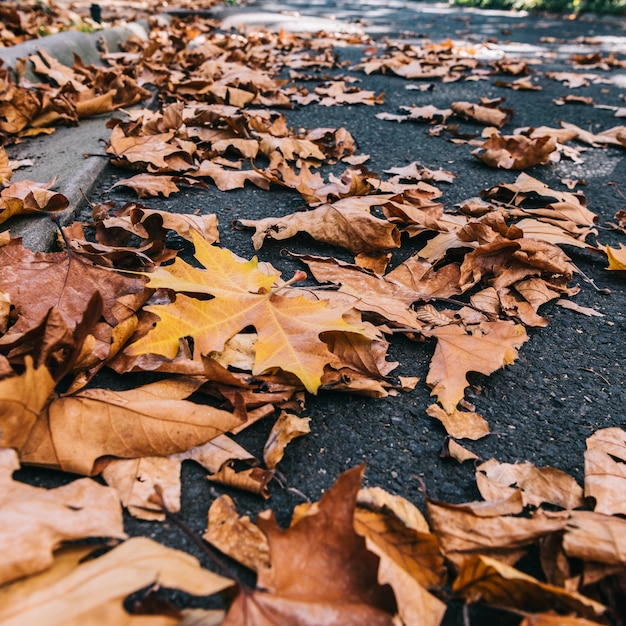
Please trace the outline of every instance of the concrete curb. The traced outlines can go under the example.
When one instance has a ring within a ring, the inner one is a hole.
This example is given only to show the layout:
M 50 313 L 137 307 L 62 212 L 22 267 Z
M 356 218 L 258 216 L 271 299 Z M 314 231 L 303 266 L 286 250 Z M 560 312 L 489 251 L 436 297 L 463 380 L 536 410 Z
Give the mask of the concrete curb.
M 101 116 L 81 121 L 77 127 L 58 127 L 52 135 L 44 135 L 7 148 L 10 159 L 31 159 L 33 166 L 15 171 L 12 181 L 28 179 L 43 183 L 56 180 L 55 189 L 67 197 L 70 207 L 56 216 L 62 225 L 71 224 L 107 163 L 102 142 L 110 133 L 105 125 L 110 116 Z M 147 40 L 149 32 L 147 20 L 87 34 L 74 31 L 68 31 L 0 50 L 0 57 L 6 66 L 14 69 L 17 61 L 43 51 L 65 65 L 71 66 L 76 53 L 86 65 L 101 65 L 100 53 L 104 46 L 111 51 L 120 50 L 120 46 L 132 36 L 137 36 Z M 17 217 L 9 222 L 8 227 L 13 237 L 22 237 L 24 246 L 33 250 L 48 250 L 53 246 L 57 236 L 57 229 L 48 216 L 34 216 Z M 28 68 L 25 75 L 27 80 L 37 82 L 39 78 Z

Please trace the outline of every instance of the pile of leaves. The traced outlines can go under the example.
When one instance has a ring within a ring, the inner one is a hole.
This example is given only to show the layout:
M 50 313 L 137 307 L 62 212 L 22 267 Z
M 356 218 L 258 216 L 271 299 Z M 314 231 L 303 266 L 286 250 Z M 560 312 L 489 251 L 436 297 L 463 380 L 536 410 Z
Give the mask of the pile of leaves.
M 477 468 L 477 485 L 485 502 L 453 506 L 426 499 L 429 524 L 410 502 L 375 489 L 359 491 L 362 467 L 344 474 L 318 504 L 297 508 L 290 528 L 281 531 L 269 513 L 252 524 L 223 496 L 211 505 L 206 541 L 257 573 L 257 589 L 251 590 L 233 575 L 219 576 L 201 569 L 193 558 L 142 539 L 130 539 L 100 557 L 88 558 L 91 548 L 59 545 L 83 537 L 124 537 L 120 503 L 138 519 L 179 521 L 181 462 L 192 459 L 207 469 L 211 481 L 267 496 L 287 444 L 310 430 L 304 413 L 307 394 L 332 391 L 382 397 L 409 391 L 419 382 L 415 377 L 395 377 L 386 351 L 395 334 L 436 344 L 426 381 L 436 401 L 424 410 L 445 426 L 449 454 L 460 461 L 477 457 L 456 440 L 476 440 L 489 434 L 489 424 L 464 397 L 470 371 L 487 375 L 515 361 L 530 328 L 548 325 L 538 308 L 576 293 L 575 266 L 560 245 L 607 253 L 595 240 L 597 219 L 581 192 L 555 190 L 522 171 L 515 182 L 484 189 L 452 209 L 443 206 L 440 184 L 454 181 L 454 173 L 413 164 L 371 173 L 346 128 L 292 128 L 278 109 L 296 106 L 379 105 L 385 96 L 354 86 L 348 76 L 325 77 L 312 91 L 298 83 L 311 68 L 340 70 L 328 42 L 363 43 L 357 36 L 222 33 L 211 22 L 175 20 L 171 28 L 156 27 L 149 43 L 131 40 L 123 52 L 104 55 L 110 66 L 65 68 L 43 54 L 32 60 L 48 87 L 5 81 L 2 113 L 6 143 L 77 120 L 82 105 L 91 111 L 114 110 L 148 97 L 147 85 L 157 86 L 161 105 L 111 119 L 107 153 L 113 163 L 135 174 L 117 183 L 134 189 L 140 198 L 178 193 L 183 186 L 286 188 L 301 196 L 305 209 L 288 215 L 237 222 L 236 227 L 254 229 L 253 246 L 303 233 L 351 258 L 290 254 L 295 262 L 309 269 L 315 285 L 300 268 L 286 279 L 270 263 L 241 258 L 219 244 L 218 215 L 178 215 L 133 202 L 119 208 L 107 203 L 93 206 L 93 222 L 64 227 L 60 251 L 34 253 L 4 232 L 0 245 L 0 398 L 0 445 L 6 485 L 6 545 L 15 548 L 2 567 L 3 621 L 41 623 L 52 602 L 81 595 L 85 602 L 67 602 L 63 618 L 78 624 L 95 611 L 111 623 L 130 620 L 121 603 L 127 595 L 150 584 L 179 587 L 192 594 L 208 595 L 231 589 L 227 613 L 183 614 L 147 599 L 135 609 L 162 615 L 155 623 L 303 623 L 312 610 L 316 624 L 440 624 L 447 601 L 482 601 L 518 612 L 528 624 L 597 624 L 620 608 L 605 591 L 623 584 L 621 489 L 625 442 L 623 430 L 600 431 L 589 440 L 584 492 L 558 470 L 488 461 Z M 564 142 L 577 141 L 620 150 L 626 145 L 623 126 L 594 135 L 568 125 L 559 134 L 540 128 L 499 135 L 511 116 L 495 102 L 452 102 L 449 110 L 411 111 L 399 121 L 432 121 L 433 132 L 455 132 L 447 118 L 471 119 L 488 127 L 474 154 L 489 166 L 522 170 L 555 157 L 581 157 Z M 421 46 L 391 44 L 382 55 L 365 58 L 359 69 L 430 79 L 470 80 L 485 70 L 475 56 L 444 42 Z M 0 149 L 0 220 L 35 212 L 54 213 L 67 207 L 67 200 L 44 183 L 11 181 L 14 165 Z M 20 464 L 52 468 L 87 477 L 50 491 L 15 483 L 10 476 Z M 277 416 L 260 461 L 231 438 L 249 425 Z M 158 373 L 158 381 L 117 391 L 99 386 L 98 374 L 105 366 L 133 381 L 132 373 Z M 512 568 L 529 546 L 539 546 L 545 583 Z M 625 269 L 624 248 L 608 249 L 609 269 Z M 523 63 L 490 64 L 489 73 L 524 73 Z M 193 259 L 181 257 L 171 241 L 193 248 Z M 393 252 L 403 247 L 412 253 L 394 264 Z M 609 72 L 625 62 L 605 59 Z M 94 583 L 107 593 L 88 594 Z

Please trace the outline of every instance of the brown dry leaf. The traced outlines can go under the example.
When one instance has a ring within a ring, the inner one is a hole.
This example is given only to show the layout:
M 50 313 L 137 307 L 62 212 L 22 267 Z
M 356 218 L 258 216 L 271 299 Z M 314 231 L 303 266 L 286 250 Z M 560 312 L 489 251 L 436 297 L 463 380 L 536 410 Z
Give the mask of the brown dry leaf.
M 333 283 L 338 286 L 339 293 L 348 295 L 353 307 L 364 312 L 370 312 L 396 326 L 419 330 L 424 326 L 410 307 L 414 302 L 428 300 L 433 297 L 450 297 L 458 294 L 458 265 L 449 264 L 436 273 L 431 264 L 416 257 L 411 257 L 388 274 L 380 276 L 356 266 L 328 257 L 317 257 L 309 255 L 292 255 L 306 263 L 316 280 L 321 283 Z
M 257 524 L 269 539 L 271 567 L 258 572 L 257 587 L 264 590 L 237 595 L 222 626 L 248 623 L 267 625 L 281 623 L 302 626 L 313 622 L 330 626 L 391 626 L 395 605 L 394 596 L 388 586 L 381 586 L 377 580 L 379 559 L 365 548 L 365 540 L 355 533 L 353 526 L 354 508 L 363 470 L 360 466 L 342 474 L 331 489 L 327 491 L 313 512 L 301 518 L 288 529 L 283 530 L 278 527 L 272 515 L 259 517 Z
M 563 548 L 568 556 L 584 560 L 586 562 L 593 562 L 622 567 L 626 566 L 626 520 L 617 516 L 588 511 L 572 511 L 563 536 Z
M 252 239 L 255 250 L 261 249 L 265 239 L 284 240 L 292 237 L 301 232 L 305 232 L 319 242 L 344 248 L 354 254 L 376 252 L 400 247 L 400 234 L 396 227 L 387 221 L 373 216 L 366 210 L 358 208 L 340 208 L 332 204 L 322 206 L 306 212 L 300 212 L 277 218 L 270 217 L 257 220 L 238 220 L 240 226 L 256 229 Z
M 149 168 L 153 171 L 167 172 L 191 169 L 190 158 L 195 149 L 195 145 L 188 142 L 183 142 L 176 139 L 174 131 L 163 133 L 140 136 L 126 136 L 120 126 L 115 126 L 112 131 L 106 151 L 110 155 L 120 163 L 126 162 L 131 165 L 138 164 Z M 177 168 L 174 156 L 183 157 L 183 166 Z
M 264 446 L 263 455 L 265 464 L 268 469 L 275 469 L 278 464 L 283 458 L 285 447 L 296 438 L 306 435 L 310 432 L 310 418 L 306 417 L 300 417 L 282 410 L 272 429 Z
M 625 271 L 626 269 L 626 246 L 620 243 L 618 248 L 612 248 L 606 244 L 606 251 L 609 263 L 608 267 L 606 269 L 610 270 Z
M 140 205 L 130 204 L 119 216 L 103 220 L 98 233 L 99 240 L 119 246 L 120 241 L 116 240 L 114 234 L 109 235 L 108 230 L 122 229 L 143 239 L 151 240 L 156 239 L 165 239 L 169 228 L 185 239 L 192 242 L 192 233 L 197 232 L 206 240 L 213 244 L 219 240 L 217 215 L 213 214 L 204 215 L 186 214 L 150 209 Z M 122 241 L 126 240 L 125 236 Z
M 426 413 L 430 416 L 440 421 L 444 427 L 448 435 L 458 439 L 467 439 L 476 440 L 486 436 L 490 433 L 489 425 L 483 417 L 476 413 L 471 411 L 462 411 L 456 408 L 450 414 L 436 404 L 432 404 L 426 409 Z
M 131 515 L 137 518 L 151 520 L 164 520 L 165 515 L 160 504 L 154 501 L 154 495 L 158 489 L 161 499 L 169 511 L 175 513 L 180 510 L 181 485 L 180 471 L 183 461 L 192 459 L 211 472 L 217 472 L 226 464 L 237 460 L 249 463 L 257 463 L 256 459 L 246 450 L 225 435 L 219 435 L 206 443 L 183 452 L 165 456 L 147 456 L 131 459 L 114 459 L 109 461 L 102 472 L 103 479 L 118 492 L 121 502 Z
M 590 317 L 604 317 L 604 314 L 590 307 L 585 307 L 578 304 L 569 300 L 558 299 L 555 304 L 563 308 L 574 311 L 583 315 Z
M 585 465 L 585 471 L 584 492 L 585 496 L 594 498 L 596 503 L 594 509 L 597 513 L 626 515 L 626 500 L 624 496 L 626 489 L 626 431 L 620 428 L 608 428 L 597 431 L 587 439 L 587 448 L 584 455 Z
M 0 225 L 13 216 L 46 212 L 58 212 L 65 209 L 69 206 L 69 201 L 64 195 L 49 190 L 55 181 L 53 180 L 46 184 L 26 180 L 10 184 L 0 192 Z
M 267 536 L 255 525 L 251 522 L 248 516 L 239 516 L 233 501 L 228 495 L 221 495 L 211 504 L 208 514 L 207 530 L 203 535 L 203 539 L 231 558 L 256 572 L 269 568 L 271 564 L 270 559 L 270 550 Z
M 538 468 L 529 462 L 512 464 L 506 463 L 499 463 L 494 458 L 476 467 L 476 482 L 482 497 L 486 500 L 499 500 L 508 496 L 517 489 L 521 491 L 524 504 L 537 507 L 546 502 L 567 509 L 572 509 L 584 506 L 583 491 L 573 478 L 564 472 L 552 467 L 544 467 Z
M 43 575 L 20 581 L 0 590 L 0 621 L 7 626 L 19 626 L 26 623 L 41 626 L 93 626 L 105 624 L 114 624 L 122 626 L 173 626 L 181 620 L 163 617 L 132 617 L 124 610 L 123 601 L 129 594 L 152 585 L 177 589 L 196 595 L 209 595 L 220 592 L 234 585 L 233 581 L 202 568 L 197 560 L 189 554 L 165 547 L 147 538 L 131 538 L 99 558 L 79 562 L 85 549 L 69 548 L 60 552 L 51 571 Z
M 500 128 L 508 121 L 509 115 L 507 112 L 497 107 L 490 106 L 486 106 L 465 101 L 451 102 L 450 107 L 455 114 L 465 119 L 472 120 L 481 124 Z
M 307 292 L 278 285 L 278 289 L 274 292 L 279 276 L 261 271 L 256 260 L 243 261 L 229 251 L 210 245 L 194 233 L 195 257 L 206 269 L 195 268 L 178 259 L 171 267 L 159 269 L 150 275 L 149 287 L 162 287 L 183 292 L 214 295 L 212 300 L 199 300 L 178 293 L 174 304 L 149 306 L 146 310 L 159 316 L 160 320 L 154 329 L 126 350 L 130 354 L 154 353 L 173 358 L 178 354 L 180 338 L 192 336 L 197 355 L 222 351 L 227 340 L 250 325 L 255 326 L 258 335 L 253 373 L 260 374 L 270 369 L 278 367 L 297 376 L 309 391 L 315 393 L 319 387 L 325 365 L 336 360 L 320 337 L 320 333 L 331 331 L 349 332 L 371 337 L 371 331 L 348 323 L 342 317 L 349 307 L 331 308 L 327 300 L 314 301 L 305 296 Z
M 23 462 L 60 468 L 66 471 L 87 475 L 98 473 L 106 466 L 106 460 L 96 463 L 102 457 L 133 458 L 158 455 L 164 456 L 185 451 L 207 442 L 240 424 L 240 419 L 229 412 L 184 400 L 200 387 L 202 379 L 168 379 L 126 391 L 117 392 L 106 389 L 89 389 L 70 396 L 61 397 L 51 403 L 46 413 L 41 414 L 20 454 Z
M 18 308 L 20 316 L 11 330 L 15 333 L 22 332 L 39 323 L 52 307 L 56 307 L 71 328 L 83 317 L 88 304 L 95 292 L 100 292 L 103 302 L 103 315 L 108 322 L 113 325 L 133 313 L 117 301 L 120 297 L 135 294 L 140 298 L 144 291 L 145 278 L 123 276 L 112 271 L 84 262 L 77 256 L 68 257 L 66 252 L 35 253 L 22 247 L 20 239 L 13 239 L 10 243 L 0 248 L 0 289 L 10 294 L 12 304 Z M 132 305 L 139 307 L 142 301 L 138 301 Z
M 557 516 L 548 516 L 539 511 L 532 517 L 521 517 L 513 514 L 521 513 L 523 506 L 521 495 L 518 491 L 507 498 L 492 502 L 477 502 L 462 504 L 452 504 L 427 500 L 427 511 L 431 526 L 439 541 L 442 550 L 447 558 L 458 568 L 474 554 L 489 555 L 503 562 L 513 564 L 524 554 L 524 548 L 533 544 L 541 538 L 563 530 L 567 521 L 567 515 Z
M 442 182 L 453 183 L 456 177 L 455 173 L 442 169 L 432 170 L 415 161 L 404 167 L 393 167 L 384 171 L 386 173 L 393 174 L 402 179 L 432 182 Z
M 494 132 L 481 146 L 472 152 L 473 155 L 491 167 L 507 169 L 520 170 L 528 168 L 538 164 L 546 163 L 551 155 L 557 149 L 557 141 L 552 137 L 545 136 L 534 138 L 529 138 L 523 135 L 514 135 L 502 136 Z
M 196 170 L 187 172 L 188 176 L 195 177 L 207 177 L 212 179 L 216 186 L 221 191 L 228 191 L 243 188 L 247 181 L 262 189 L 269 190 L 269 183 L 267 178 L 260 173 L 254 170 L 229 169 L 213 161 L 207 160 L 203 160 Z
M 469 384 L 465 375 L 471 371 L 479 372 L 488 375 L 506 365 L 512 364 L 517 357 L 517 350 L 528 338 L 523 327 L 508 321 L 483 322 L 469 332 L 458 326 L 449 326 L 431 329 L 424 335 L 437 337 L 437 343 L 426 381 L 432 390 L 431 395 L 436 395 L 439 402 L 449 415 L 453 412 L 464 395 L 464 390 Z
M 558 610 L 568 612 L 574 612 L 579 616 L 591 618 L 600 618 L 607 610 L 602 604 L 575 592 L 569 592 L 559 587 L 543 583 L 503 563 L 483 555 L 476 555 L 464 563 L 453 585 L 453 592 L 463 596 L 469 603 L 481 600 L 497 606 L 518 608 L 527 611 L 537 611 Z
M 474 461 L 480 458 L 474 453 L 458 443 L 451 437 L 446 437 L 439 456 L 442 458 L 452 458 L 461 463 L 468 461 Z
M 371 106 L 384 103 L 384 92 L 376 96 L 375 92 L 358 88 L 354 86 L 347 86 L 345 81 L 337 80 L 322 86 L 316 87 L 314 91 L 318 95 L 323 97 L 319 101 L 320 105 L 325 106 L 344 105 L 363 104 Z
M 437 538 L 427 528 L 422 528 L 420 512 L 406 499 L 386 493 L 381 489 L 377 489 L 372 493 L 368 490 L 360 490 L 354 515 L 354 527 L 356 532 L 365 538 L 368 549 L 378 555 L 383 560 L 391 560 L 424 588 L 439 589 L 446 583 L 446 572 L 443 558 L 440 552 Z
M 228 465 L 224 465 L 221 469 L 214 473 L 206 476 L 208 480 L 228 487 L 246 491 L 265 498 L 270 498 L 270 493 L 267 487 L 275 476 L 275 471 L 256 467 L 239 471 Z
M 25 370 L 21 375 L 9 377 L 0 381 L 0 446 L 4 448 L 19 448 L 23 446 L 36 422 L 39 414 L 47 402 L 50 395 L 54 389 L 56 383 L 45 366 L 34 367 L 31 356 L 27 355 L 25 359 Z
M 204 183 L 185 177 L 148 174 L 139 174 L 130 178 L 122 179 L 116 182 L 110 189 L 120 186 L 128 187 L 134 190 L 138 198 L 153 197 L 160 195 L 167 198 L 173 193 L 178 193 L 180 189 L 176 183 L 181 183 L 201 185 Z
M 13 172 L 13 168 L 10 163 L 8 155 L 4 147 L 0 146 L 0 185 L 4 187 L 8 185 L 12 176 Z
M 55 489 L 48 490 L 13 481 L 12 475 L 19 467 L 16 452 L 7 448 L 0 450 L 0 468 L 2 472 L 0 495 L 0 538 L 3 548 L 3 554 L 0 566 L 0 584 L 42 571 L 51 566 L 53 561 L 53 552 L 62 542 L 89 537 L 125 537 L 121 509 L 116 493 L 90 479 L 80 479 Z M 0 599 L 0 621 L 5 624 L 1 614 L 8 609 Z

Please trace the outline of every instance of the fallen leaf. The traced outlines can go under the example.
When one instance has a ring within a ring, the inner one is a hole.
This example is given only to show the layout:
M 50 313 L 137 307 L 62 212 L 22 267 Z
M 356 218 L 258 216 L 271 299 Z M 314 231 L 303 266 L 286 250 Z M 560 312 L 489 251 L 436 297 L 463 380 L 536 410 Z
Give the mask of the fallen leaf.
M 347 626 L 367 624 L 391 626 L 395 605 L 393 594 L 388 586 L 382 586 L 377 582 L 378 558 L 366 549 L 364 539 L 355 533 L 353 526 L 354 509 L 363 469 L 359 467 L 342 474 L 332 488 L 327 491 L 313 513 L 302 517 L 285 531 L 277 526 L 272 514 L 266 517 L 260 516 L 256 523 L 269 539 L 271 567 L 258 571 L 257 586 L 263 590 L 237 595 L 224 622 L 224 626 L 253 622 L 260 625 L 281 623 L 298 624 L 310 623 L 313 615 L 316 623 Z
M 477 486 L 484 500 L 498 500 L 509 496 L 511 492 L 517 489 L 521 491 L 524 504 L 538 507 L 545 503 L 549 503 L 569 510 L 584 506 L 583 490 L 571 476 L 553 467 L 536 467 L 529 462 L 516 464 L 500 463 L 492 459 L 476 467 L 476 476 Z
M 18 626 L 25 623 L 54 626 L 104 623 L 94 621 L 99 615 L 109 624 L 133 624 L 123 606 L 124 599 L 131 593 L 152 585 L 178 589 L 194 595 L 211 595 L 233 586 L 233 581 L 201 568 L 198 560 L 186 553 L 165 547 L 147 538 L 131 538 L 102 556 L 80 563 L 84 550 L 71 549 L 59 554 L 56 565 L 58 571 L 40 580 L 36 578 L 20 581 L 0 591 L 0 621 L 8 626 Z M 155 626 L 173 625 L 179 622 L 157 621 Z
M 447 414 L 452 414 L 463 396 L 465 389 L 469 384 L 465 375 L 471 370 L 487 375 L 513 362 L 517 357 L 517 350 L 528 338 L 523 327 L 507 321 L 482 322 L 471 333 L 458 326 L 448 326 L 433 329 L 424 334 L 436 337 L 437 343 L 426 381 L 432 390 L 431 395 L 435 395 Z
M 476 454 L 466 448 L 458 443 L 451 437 L 446 437 L 442 449 L 439 456 L 442 458 L 452 458 L 461 463 L 472 460 L 477 460 L 480 458 Z
M 553 137 L 543 136 L 532 139 L 521 135 L 502 136 L 494 132 L 481 146 L 471 153 L 490 167 L 517 170 L 524 169 L 547 162 L 550 156 L 556 149 L 556 141 Z
M 264 447 L 263 456 L 265 464 L 268 469 L 275 469 L 278 464 L 283 457 L 285 447 L 296 438 L 306 435 L 310 432 L 309 422 L 310 418 L 304 417 L 300 417 L 282 410 L 269 435 Z
M 185 451 L 208 441 L 240 424 L 240 419 L 230 412 L 184 400 L 202 385 L 202 380 L 165 379 L 139 388 L 118 392 L 106 389 L 88 389 L 69 396 L 59 398 L 52 402 L 45 413 L 40 415 L 20 453 L 22 462 L 60 468 L 66 471 L 87 475 L 98 473 L 106 466 L 96 463 L 102 457 L 133 458 L 158 455 L 164 456 Z
M 211 504 L 208 514 L 207 530 L 203 535 L 203 539 L 231 558 L 256 572 L 269 568 L 271 564 L 270 559 L 270 550 L 267 536 L 254 524 L 250 520 L 248 516 L 238 516 L 233 500 L 227 495 L 222 495 Z
M 626 520 L 614 515 L 605 515 L 601 513 L 589 511 L 572 511 L 563 536 L 563 548 L 568 556 L 584 560 L 586 562 L 593 562 L 624 567 L 626 563 Z
M 459 439 L 468 439 L 477 440 L 490 434 L 490 429 L 485 419 L 477 413 L 470 411 L 461 411 L 456 407 L 450 414 L 436 404 L 432 404 L 426 409 L 426 413 L 430 416 L 440 421 L 444 427 L 449 436 Z
M 476 555 L 464 563 L 453 585 L 453 592 L 459 594 L 471 603 L 480 600 L 499 606 L 518 608 L 527 611 L 542 611 L 553 610 L 572 611 L 582 617 L 597 618 L 602 616 L 607 610 L 602 604 L 575 592 L 569 592 L 559 587 L 543 583 L 499 561 L 482 555 Z
M 563 308 L 574 311 L 583 315 L 591 317 L 604 317 L 604 314 L 590 307 L 584 307 L 573 302 L 569 300 L 558 299 L 555 304 Z
M 11 302 L 20 310 L 20 316 L 11 329 L 14 333 L 25 331 L 41 321 L 51 308 L 56 306 L 71 329 L 83 317 L 88 304 L 95 292 L 100 292 L 103 302 L 103 315 L 110 324 L 114 325 L 132 313 L 118 302 L 119 297 L 135 294 L 140 298 L 144 291 L 144 277 L 128 277 L 82 261 L 79 256 L 68 256 L 66 252 L 35 253 L 22 247 L 20 239 L 12 239 L 10 243 L 0 248 L 0 289 L 11 295 Z M 142 304 L 140 300 L 135 303 L 137 308 Z
M 310 211 L 294 213 L 283 217 L 275 218 L 270 217 L 257 220 L 238 220 L 241 226 L 256 229 L 252 239 L 255 250 L 261 249 L 265 239 L 283 240 L 293 237 L 300 232 L 305 232 L 319 242 L 342 247 L 355 254 L 375 252 L 400 247 L 400 236 L 396 227 L 385 220 L 372 216 L 368 211 L 360 209 L 342 208 L 332 205 L 324 205 Z
M 25 360 L 25 370 L 21 375 L 9 377 L 0 381 L 0 447 L 5 448 L 22 448 L 37 420 L 37 417 L 47 402 L 50 395 L 54 389 L 56 383 L 45 366 L 34 368 L 31 355 L 26 355 Z
M 525 548 L 535 543 L 541 538 L 563 530 L 567 521 L 567 516 L 551 517 L 537 511 L 533 517 L 522 517 L 515 514 L 522 511 L 523 505 L 519 491 L 504 499 L 491 502 L 477 502 L 462 504 L 450 504 L 427 499 L 427 512 L 432 528 L 438 539 L 442 550 L 446 557 L 458 568 L 477 555 L 489 555 L 500 562 L 514 564 L 525 552 Z
M 179 339 L 190 336 L 194 338 L 195 351 L 199 355 L 222 351 L 227 340 L 250 325 L 254 325 L 258 334 L 253 373 L 260 374 L 272 368 L 278 367 L 297 376 L 309 391 L 315 393 L 320 385 L 324 366 L 333 361 L 333 356 L 319 337 L 320 333 L 333 330 L 361 334 L 365 331 L 344 321 L 342 315 L 347 309 L 340 310 L 329 307 L 327 300 L 312 301 L 296 289 L 271 290 L 278 279 L 278 274 L 266 274 L 259 269 L 256 259 L 244 262 L 230 252 L 210 245 L 198 236 L 194 235 L 195 255 L 205 269 L 193 268 L 179 259 L 169 268 L 160 268 L 151 274 L 148 287 L 162 287 L 199 294 L 206 293 L 214 296 L 213 300 L 200 300 L 179 294 L 174 304 L 147 306 L 145 310 L 155 313 L 160 319 L 155 328 L 128 349 L 128 354 L 156 353 L 173 359 L 179 351 Z
M 164 520 L 166 516 L 160 502 L 155 502 L 154 496 L 158 489 L 160 499 L 170 512 L 177 513 L 181 507 L 181 479 L 180 474 L 183 461 L 192 460 L 211 472 L 217 472 L 226 464 L 238 460 L 246 462 L 257 462 L 252 455 L 225 435 L 219 435 L 206 443 L 182 452 L 164 456 L 146 456 L 130 459 L 113 459 L 108 461 L 102 472 L 102 477 L 108 485 L 116 490 L 123 505 L 134 518 L 150 520 Z
M 615 270 L 622 271 L 626 270 L 626 246 L 620 243 L 620 249 L 611 248 L 608 244 L 606 247 L 606 252 L 608 257 L 609 265 L 607 269 L 611 270 Z
M 608 428 L 596 431 L 592 436 L 587 439 L 587 448 L 584 455 L 585 467 L 584 496 L 595 498 L 594 512 L 608 514 L 621 514 L 626 515 L 626 501 L 623 496 L 626 485 L 626 431 L 619 428 Z
M 3 547 L 3 557 L 0 566 L 0 585 L 50 568 L 53 562 L 53 551 L 64 542 L 89 537 L 125 537 L 123 528 L 122 513 L 117 496 L 114 491 L 89 479 L 80 479 L 63 486 L 48 490 L 14 481 L 11 474 L 19 468 L 16 452 L 7 448 L 0 450 L 0 468 L 2 472 L 2 485 L 0 501 L 0 537 Z M 0 590 L 0 620 L 5 624 L 2 614 L 6 614 L 8 607 L 1 599 L 4 590 Z M 25 619 L 22 613 L 17 619 Z M 4 598 L 5 602 L 9 600 L 9 596 Z
M 55 181 L 53 180 L 46 184 L 36 183 L 28 180 L 24 180 L 9 185 L 0 192 L 0 224 L 17 215 L 24 215 L 34 213 L 52 213 L 62 211 L 70 205 L 68 200 L 64 195 L 49 190 Z

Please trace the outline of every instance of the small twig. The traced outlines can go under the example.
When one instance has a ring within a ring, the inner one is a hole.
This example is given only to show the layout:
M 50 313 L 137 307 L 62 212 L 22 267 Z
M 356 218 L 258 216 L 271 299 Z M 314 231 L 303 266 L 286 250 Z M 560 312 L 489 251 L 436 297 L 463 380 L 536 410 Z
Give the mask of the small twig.
M 192 528 L 176 514 L 169 510 L 164 500 L 162 489 L 159 485 L 155 485 L 155 492 L 151 499 L 151 501 L 158 505 L 168 520 L 178 527 L 217 567 L 224 575 L 230 578 L 242 589 L 249 589 L 226 564 L 209 545 L 208 543 L 204 542 Z
M 612 293 L 610 289 L 606 288 L 601 288 L 596 285 L 593 279 L 586 275 L 579 267 L 572 263 L 572 265 L 577 272 L 584 278 L 582 279 L 589 284 L 599 293 L 605 295 L 609 295 Z
M 610 186 L 614 187 L 619 196 L 626 201 L 626 197 L 621 191 L 617 183 L 611 181 L 607 183 Z
M 583 367 L 579 367 L 578 369 L 582 371 L 586 371 L 596 375 L 597 376 L 601 379 L 608 385 L 610 386 L 611 384 L 609 380 L 601 374 L 597 372 L 591 368 Z
M 470 618 L 469 613 L 468 604 L 464 603 L 463 606 L 462 612 L 463 618 L 463 622 L 464 626 L 471 626 Z

